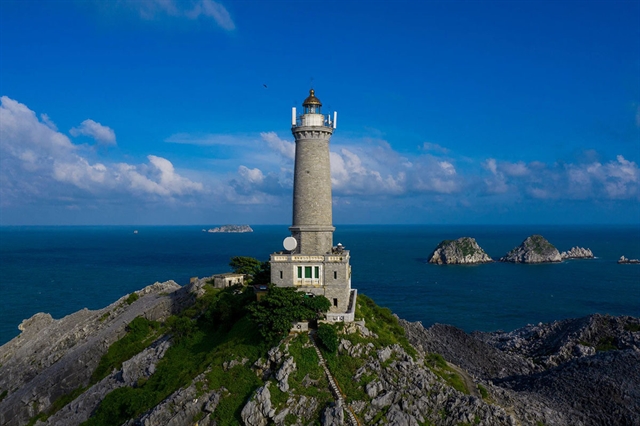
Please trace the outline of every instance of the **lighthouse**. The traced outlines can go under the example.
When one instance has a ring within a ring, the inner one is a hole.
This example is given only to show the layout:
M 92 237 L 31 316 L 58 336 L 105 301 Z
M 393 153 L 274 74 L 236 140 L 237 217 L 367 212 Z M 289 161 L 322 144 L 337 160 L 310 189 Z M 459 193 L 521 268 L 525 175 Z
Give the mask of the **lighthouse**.
M 326 315 L 329 321 L 353 321 L 357 291 L 351 287 L 350 253 L 341 244 L 333 246 L 332 201 L 329 144 L 337 123 L 337 113 L 324 115 L 321 110 L 322 104 L 312 88 L 302 105 L 302 114 L 298 115 L 296 108 L 292 108 L 291 129 L 295 142 L 295 153 L 292 224 L 289 228 L 291 235 L 283 240 L 284 250 L 271 255 L 271 283 L 283 287 L 294 287 L 310 295 L 323 295 L 332 303 L 330 310 Z

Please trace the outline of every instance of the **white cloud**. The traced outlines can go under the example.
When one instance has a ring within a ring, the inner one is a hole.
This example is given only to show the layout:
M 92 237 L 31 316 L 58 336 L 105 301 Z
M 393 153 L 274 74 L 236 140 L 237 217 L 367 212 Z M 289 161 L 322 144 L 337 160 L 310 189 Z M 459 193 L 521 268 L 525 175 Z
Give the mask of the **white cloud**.
M 259 134 L 263 140 L 267 143 L 270 148 L 278 153 L 287 159 L 294 160 L 295 154 L 295 143 L 290 141 L 282 140 L 284 139 L 279 138 L 275 132 L 263 132 Z
M 618 155 L 615 160 L 604 163 L 595 160 L 579 163 L 557 163 L 550 165 L 535 161 L 526 164 L 522 162 L 515 163 L 507 162 L 499 162 L 494 159 L 487 159 L 482 166 L 492 174 L 488 177 L 484 177 L 485 189 L 488 193 L 501 193 L 510 192 L 540 199 L 633 199 L 639 197 L 640 171 L 637 164 Z
M 145 19 L 153 19 L 160 15 L 165 14 L 170 16 L 181 17 L 194 20 L 202 17 L 211 18 L 221 27 L 226 30 L 230 31 L 235 29 L 235 25 L 229 13 L 223 5 L 217 2 L 210 0 L 183 1 L 169 0 L 136 0 L 133 4 L 138 7 L 141 17 Z
M 68 137 L 53 129 L 47 115 L 42 115 L 42 122 L 27 106 L 5 96 L 0 99 L 0 183 L 0 197 L 3 205 L 43 201 L 49 199 L 67 200 L 86 199 L 94 202 L 107 199 L 120 200 L 124 203 L 131 202 L 129 197 L 135 196 L 137 204 L 156 199 L 174 200 L 187 195 L 204 192 L 204 185 L 179 175 L 170 160 L 152 155 L 147 156 L 149 163 L 137 165 L 122 163 L 107 163 L 90 159 L 91 149 L 84 153 L 81 146 L 74 145 Z
M 435 152 L 438 153 L 445 154 L 449 153 L 449 149 L 446 148 L 436 143 L 424 142 L 423 147 L 422 145 L 422 150 L 427 151 Z
M 91 137 L 99 143 L 106 145 L 116 145 L 116 139 L 115 132 L 110 128 L 90 119 L 87 119 L 82 122 L 80 126 L 70 129 L 70 134 L 73 136 L 77 136 L 82 135 Z

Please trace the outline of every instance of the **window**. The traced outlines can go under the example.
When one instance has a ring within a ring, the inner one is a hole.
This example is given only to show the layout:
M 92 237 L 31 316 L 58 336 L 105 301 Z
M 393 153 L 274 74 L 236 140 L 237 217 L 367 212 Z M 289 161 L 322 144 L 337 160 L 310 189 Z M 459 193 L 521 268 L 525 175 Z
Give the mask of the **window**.
M 334 279 L 337 279 L 337 271 L 334 271 Z
M 297 268 L 297 277 L 298 279 L 302 279 L 302 268 L 303 267 L 299 266 Z
M 314 278 L 319 278 L 320 273 L 319 272 L 319 266 L 315 266 L 314 269 Z
M 283 279 L 283 271 L 280 271 L 280 279 Z
M 313 278 L 312 275 L 312 267 L 310 266 L 305 266 L 305 278 Z
M 334 297 L 333 302 L 334 307 L 337 307 L 338 305 L 338 300 L 339 299 L 335 298 Z

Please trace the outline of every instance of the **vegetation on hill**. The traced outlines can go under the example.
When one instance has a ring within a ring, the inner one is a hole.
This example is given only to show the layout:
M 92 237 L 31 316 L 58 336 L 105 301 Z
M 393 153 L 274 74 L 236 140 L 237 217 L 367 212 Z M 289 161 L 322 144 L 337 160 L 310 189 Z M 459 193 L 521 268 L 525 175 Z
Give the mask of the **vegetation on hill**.
M 234 273 L 245 274 L 250 284 L 263 285 L 270 283 L 271 277 L 271 269 L 269 261 L 263 261 L 263 262 L 251 257 L 237 256 L 232 258 L 229 264 Z
M 322 314 L 330 308 L 331 304 L 329 300 L 323 296 L 310 297 L 292 287 L 280 287 L 270 286 L 267 295 L 257 302 L 248 306 L 253 322 L 257 325 L 262 336 L 267 344 L 274 344 L 285 336 L 291 328 L 292 323 L 304 320 L 314 321 L 320 318 Z

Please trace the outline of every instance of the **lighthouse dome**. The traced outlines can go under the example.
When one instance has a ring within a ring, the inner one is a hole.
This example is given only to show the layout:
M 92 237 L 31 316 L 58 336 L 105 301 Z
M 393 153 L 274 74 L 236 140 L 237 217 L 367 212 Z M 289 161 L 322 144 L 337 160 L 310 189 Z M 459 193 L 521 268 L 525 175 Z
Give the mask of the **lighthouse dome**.
M 314 89 L 310 89 L 310 95 L 304 100 L 303 105 L 304 107 L 317 106 L 322 106 L 322 104 L 318 98 L 315 95 Z

